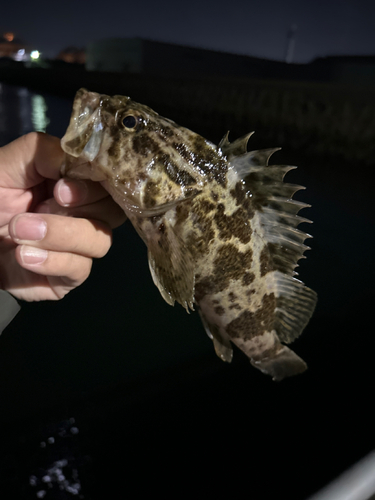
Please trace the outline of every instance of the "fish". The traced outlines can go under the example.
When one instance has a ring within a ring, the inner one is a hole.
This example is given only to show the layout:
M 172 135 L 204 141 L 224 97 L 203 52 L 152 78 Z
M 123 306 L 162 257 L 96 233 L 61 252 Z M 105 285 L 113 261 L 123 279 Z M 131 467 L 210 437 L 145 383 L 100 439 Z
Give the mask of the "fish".
M 226 363 L 232 360 L 234 345 L 244 352 L 254 367 L 278 381 L 306 370 L 307 364 L 287 345 L 299 337 L 312 316 L 318 295 L 295 276 L 297 264 L 309 247 L 304 243 L 310 235 L 297 228 L 301 222 L 311 222 L 297 213 L 310 205 L 293 199 L 293 194 L 304 187 L 284 182 L 284 174 L 297 167 L 269 164 L 269 159 L 279 148 L 248 151 L 247 146 L 251 133 L 230 143 L 229 131 L 217 145 L 126 96 L 110 96 L 80 89 L 75 96 L 70 123 L 60 144 L 66 155 L 61 176 L 100 182 L 122 209 L 148 248 L 148 261 L 153 281 L 168 304 L 180 303 L 187 311 L 198 310 L 206 333 L 212 341 L 217 355 Z

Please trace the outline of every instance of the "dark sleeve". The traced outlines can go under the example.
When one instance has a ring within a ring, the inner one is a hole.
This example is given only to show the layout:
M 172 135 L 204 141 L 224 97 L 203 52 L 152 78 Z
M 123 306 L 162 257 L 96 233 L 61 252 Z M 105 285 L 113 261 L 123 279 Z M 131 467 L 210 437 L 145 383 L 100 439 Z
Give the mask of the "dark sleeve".
M 9 293 L 4 291 L 5 290 L 0 290 L 0 334 L 13 319 L 16 315 L 20 309 L 18 302 Z

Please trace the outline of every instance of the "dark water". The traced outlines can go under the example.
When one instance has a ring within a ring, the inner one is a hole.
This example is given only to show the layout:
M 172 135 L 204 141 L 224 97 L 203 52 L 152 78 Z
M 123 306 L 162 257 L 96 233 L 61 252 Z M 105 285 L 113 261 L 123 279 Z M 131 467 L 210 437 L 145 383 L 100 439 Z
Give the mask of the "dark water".
M 373 258 L 374 238 L 372 200 L 365 195 L 370 178 L 357 179 L 353 165 L 353 179 L 349 182 L 322 175 L 324 168 L 316 169 L 302 154 L 301 165 L 291 181 L 307 185 L 308 190 L 299 198 L 314 205 L 307 215 L 315 224 L 307 229 L 314 234 L 307 260 L 301 262 L 301 278 L 320 294 L 317 310 L 301 338 L 293 346 L 309 365 L 307 374 L 276 384 L 250 367 L 246 357 L 236 350 L 232 365 L 223 364 L 216 356 L 196 314 L 187 315 L 183 308 L 165 305 L 150 278 L 144 245 L 128 224 L 115 231 L 114 244 L 108 255 L 95 263 L 89 280 L 59 303 L 22 304 L 22 310 L 0 339 L 0 422 L 3 433 L 0 469 L 4 498 L 37 498 L 37 492 L 46 491 L 46 498 L 118 498 L 117 489 L 138 499 L 159 491 L 174 498 L 189 486 L 206 497 L 219 493 L 239 497 L 304 499 L 375 447 L 373 397 L 375 374 L 373 320 L 374 271 Z M 62 137 L 69 120 L 71 101 L 2 85 L 0 96 L 0 141 L 1 145 L 30 130 L 43 130 Z
M 37 131 L 46 132 L 61 137 L 66 129 L 69 120 L 71 103 L 68 99 L 60 98 L 46 94 L 42 95 L 31 91 L 24 87 L 11 86 L 0 83 L 0 145 L 4 145 L 22 135 L 32 131 Z

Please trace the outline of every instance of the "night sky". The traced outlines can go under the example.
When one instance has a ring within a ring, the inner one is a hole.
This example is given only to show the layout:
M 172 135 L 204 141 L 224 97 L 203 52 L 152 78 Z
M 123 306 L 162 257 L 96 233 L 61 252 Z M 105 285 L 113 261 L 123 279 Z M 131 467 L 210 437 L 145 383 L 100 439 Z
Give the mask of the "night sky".
M 0 32 L 11 31 L 43 53 L 44 57 L 53 57 L 61 50 L 69 46 L 83 47 L 92 41 L 110 37 L 138 37 L 280 60 L 285 58 L 286 37 L 288 30 L 294 23 L 297 27 L 296 44 L 293 62 L 307 62 L 316 57 L 330 55 L 375 55 L 375 3 L 367 0 L 285 0 L 254 1 L 234 0 L 227 2 L 193 0 L 179 3 L 166 0 L 151 2 L 128 2 L 121 0 L 89 1 L 66 0 L 60 3 L 42 0 L 32 2 L 20 1 L 10 2 L 2 12 L 0 23 Z

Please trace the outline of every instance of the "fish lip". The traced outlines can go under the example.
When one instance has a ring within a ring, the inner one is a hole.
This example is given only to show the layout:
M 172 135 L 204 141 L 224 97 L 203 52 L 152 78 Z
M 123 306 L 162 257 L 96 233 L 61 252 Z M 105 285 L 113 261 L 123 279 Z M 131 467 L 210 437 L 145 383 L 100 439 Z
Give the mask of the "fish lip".
M 74 112 L 71 118 L 69 125 L 65 134 L 61 140 L 61 148 L 68 154 L 76 158 L 81 158 L 90 162 L 94 161 L 99 154 L 104 136 L 105 122 L 102 111 L 102 96 L 97 93 L 88 91 L 84 89 L 80 89 L 77 93 L 73 106 Z
M 98 155 L 100 151 L 104 136 L 104 127 L 101 110 L 101 107 L 99 107 L 93 112 L 92 123 L 93 121 L 92 131 L 81 153 L 81 157 L 91 162 L 95 160 Z
M 80 106 L 79 109 L 75 109 L 78 115 L 78 119 L 80 114 L 84 113 L 85 108 L 91 108 L 91 113 L 95 112 L 98 108 L 102 106 L 103 96 L 95 92 L 92 92 L 85 89 L 80 89 L 77 93 L 75 99 Z M 75 108 L 75 103 L 73 105 Z

